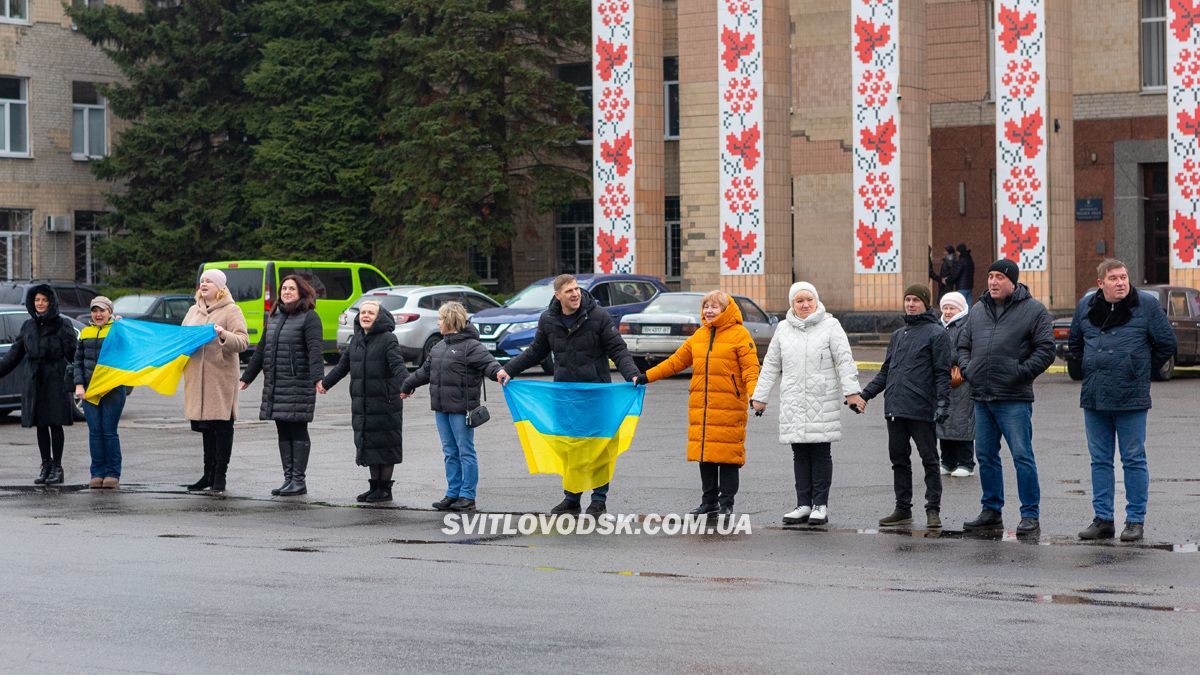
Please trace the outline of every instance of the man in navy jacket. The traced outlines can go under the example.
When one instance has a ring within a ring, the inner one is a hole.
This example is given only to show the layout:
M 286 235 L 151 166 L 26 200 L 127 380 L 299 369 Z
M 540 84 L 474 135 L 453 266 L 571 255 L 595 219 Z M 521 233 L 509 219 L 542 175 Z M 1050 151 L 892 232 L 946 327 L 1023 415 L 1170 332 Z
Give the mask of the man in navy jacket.
M 1151 374 L 1158 371 L 1175 353 L 1176 342 L 1173 330 L 1157 298 L 1151 294 L 1137 291 L 1130 283 L 1125 263 L 1109 258 L 1098 266 L 1097 292 L 1086 296 L 1079 302 L 1072 321 L 1068 342 L 1072 358 L 1082 361 L 1084 378 L 1080 398 L 1091 461 L 1094 519 L 1091 525 L 1078 534 L 1081 539 L 1105 539 L 1114 537 L 1114 441 L 1119 445 L 1127 499 L 1126 524 L 1120 536 L 1122 541 L 1142 540 L 1149 484 L 1145 445 L 1147 413 L 1151 406 L 1150 389 Z

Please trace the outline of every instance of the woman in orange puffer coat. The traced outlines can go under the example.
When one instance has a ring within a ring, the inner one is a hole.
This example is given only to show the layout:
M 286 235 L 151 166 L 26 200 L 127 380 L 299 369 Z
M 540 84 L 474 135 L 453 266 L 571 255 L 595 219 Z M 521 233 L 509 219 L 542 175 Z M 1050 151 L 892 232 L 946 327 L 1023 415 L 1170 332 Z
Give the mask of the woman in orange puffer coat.
M 692 367 L 693 372 L 689 390 L 689 422 L 687 460 L 699 462 L 703 493 L 702 503 L 692 514 L 731 514 L 738 485 L 738 470 L 745 462 L 745 438 L 750 394 L 754 391 L 759 373 L 759 362 L 753 338 L 744 326 L 740 310 L 727 294 L 721 291 L 712 291 L 703 297 L 701 309 L 702 326 L 668 359 L 646 373 L 648 382 L 654 382 Z

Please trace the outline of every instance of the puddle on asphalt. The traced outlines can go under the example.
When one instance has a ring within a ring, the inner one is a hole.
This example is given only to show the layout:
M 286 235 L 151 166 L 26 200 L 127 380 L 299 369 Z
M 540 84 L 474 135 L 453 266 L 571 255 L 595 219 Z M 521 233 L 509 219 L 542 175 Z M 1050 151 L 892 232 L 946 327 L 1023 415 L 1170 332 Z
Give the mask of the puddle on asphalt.
M 185 534 L 160 534 L 156 536 L 159 538 L 177 538 L 181 539 L 188 538 L 195 538 L 197 535 Z
M 411 539 L 389 539 L 387 543 L 406 545 L 421 545 L 442 544 L 465 545 L 484 545 L 519 548 L 535 548 L 534 546 L 523 544 L 500 544 L 495 542 L 516 538 L 521 535 L 498 535 L 493 537 L 480 537 L 468 539 L 456 540 L 433 540 Z
M 964 591 L 949 589 L 922 589 L 890 588 L 885 590 L 896 592 L 928 594 L 939 594 L 972 599 L 993 600 L 1012 602 L 1031 602 L 1037 604 L 1044 604 L 1090 606 L 1179 613 L 1198 613 L 1197 608 L 1180 607 L 1139 602 L 1102 599 L 1093 598 L 1081 595 L 1065 594 L 1044 594 L 1006 593 L 998 591 Z M 1119 591 L 1103 591 L 1107 593 L 1119 593 Z
M 287 547 L 279 549 L 280 551 L 287 552 L 314 553 L 323 552 L 319 549 L 308 547 L 302 547 Z

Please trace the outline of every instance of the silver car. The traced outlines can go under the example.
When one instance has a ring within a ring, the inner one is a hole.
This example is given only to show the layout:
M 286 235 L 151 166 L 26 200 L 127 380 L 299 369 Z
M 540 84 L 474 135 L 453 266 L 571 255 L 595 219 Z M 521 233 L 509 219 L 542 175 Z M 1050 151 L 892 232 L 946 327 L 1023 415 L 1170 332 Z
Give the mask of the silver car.
M 402 355 L 407 362 L 416 365 L 423 363 L 432 348 L 442 337 L 438 327 L 438 310 L 444 302 L 455 301 L 463 304 L 469 315 L 482 310 L 501 306 L 496 301 L 468 286 L 460 285 L 425 286 L 406 285 L 378 288 L 368 291 L 339 316 L 337 342 L 339 351 L 346 350 L 353 336 L 354 322 L 362 302 L 367 299 L 378 301 L 382 310 L 390 312 L 396 323 L 395 334 L 399 341 Z
M 638 368 L 644 371 L 670 356 L 692 335 L 702 326 L 700 316 L 701 302 L 705 294 L 696 292 L 673 292 L 660 294 L 641 313 L 627 315 L 620 322 L 619 329 Z M 764 359 L 778 321 L 776 317 L 770 316 L 748 297 L 733 295 L 734 300 L 742 314 L 744 324 L 753 336 L 760 362 Z

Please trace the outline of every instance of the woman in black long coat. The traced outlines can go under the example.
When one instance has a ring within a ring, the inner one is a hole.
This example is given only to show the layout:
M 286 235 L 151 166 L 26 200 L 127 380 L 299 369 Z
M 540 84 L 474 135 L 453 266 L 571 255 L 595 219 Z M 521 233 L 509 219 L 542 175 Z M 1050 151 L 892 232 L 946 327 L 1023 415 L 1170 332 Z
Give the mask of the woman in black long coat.
M 66 376 L 67 365 L 74 357 L 77 345 L 77 335 L 69 320 L 60 316 L 57 296 L 49 285 L 41 284 L 31 288 L 26 297 L 26 307 L 32 317 L 23 324 L 16 341 L 0 363 L 0 378 L 6 375 L 24 361 L 26 370 L 25 385 L 22 398 L 22 428 L 36 427 L 42 462 L 35 484 L 61 484 L 64 480 L 62 461 L 64 442 L 63 426 L 73 424 L 73 404 Z
M 357 453 L 357 465 L 370 467 L 370 489 L 356 497 L 361 502 L 383 502 L 392 500 L 392 478 L 394 465 L 402 462 L 402 418 L 401 383 L 407 372 L 397 339 L 394 334 L 395 321 L 390 313 L 381 310 L 377 302 L 367 301 L 362 304 L 355 322 L 355 332 L 349 348 L 343 353 L 339 362 L 315 388 L 323 394 L 349 373 L 352 408 L 352 425 Z
M 308 424 L 313 418 L 315 406 L 315 384 L 324 377 L 322 323 L 315 311 L 316 294 L 312 286 L 298 276 L 288 274 L 280 285 L 279 301 L 267 319 L 262 338 L 240 379 L 243 391 L 262 372 L 265 378 L 259 419 L 276 421 L 284 483 L 271 491 L 273 495 L 290 496 L 306 494 L 306 470 L 311 448 Z

